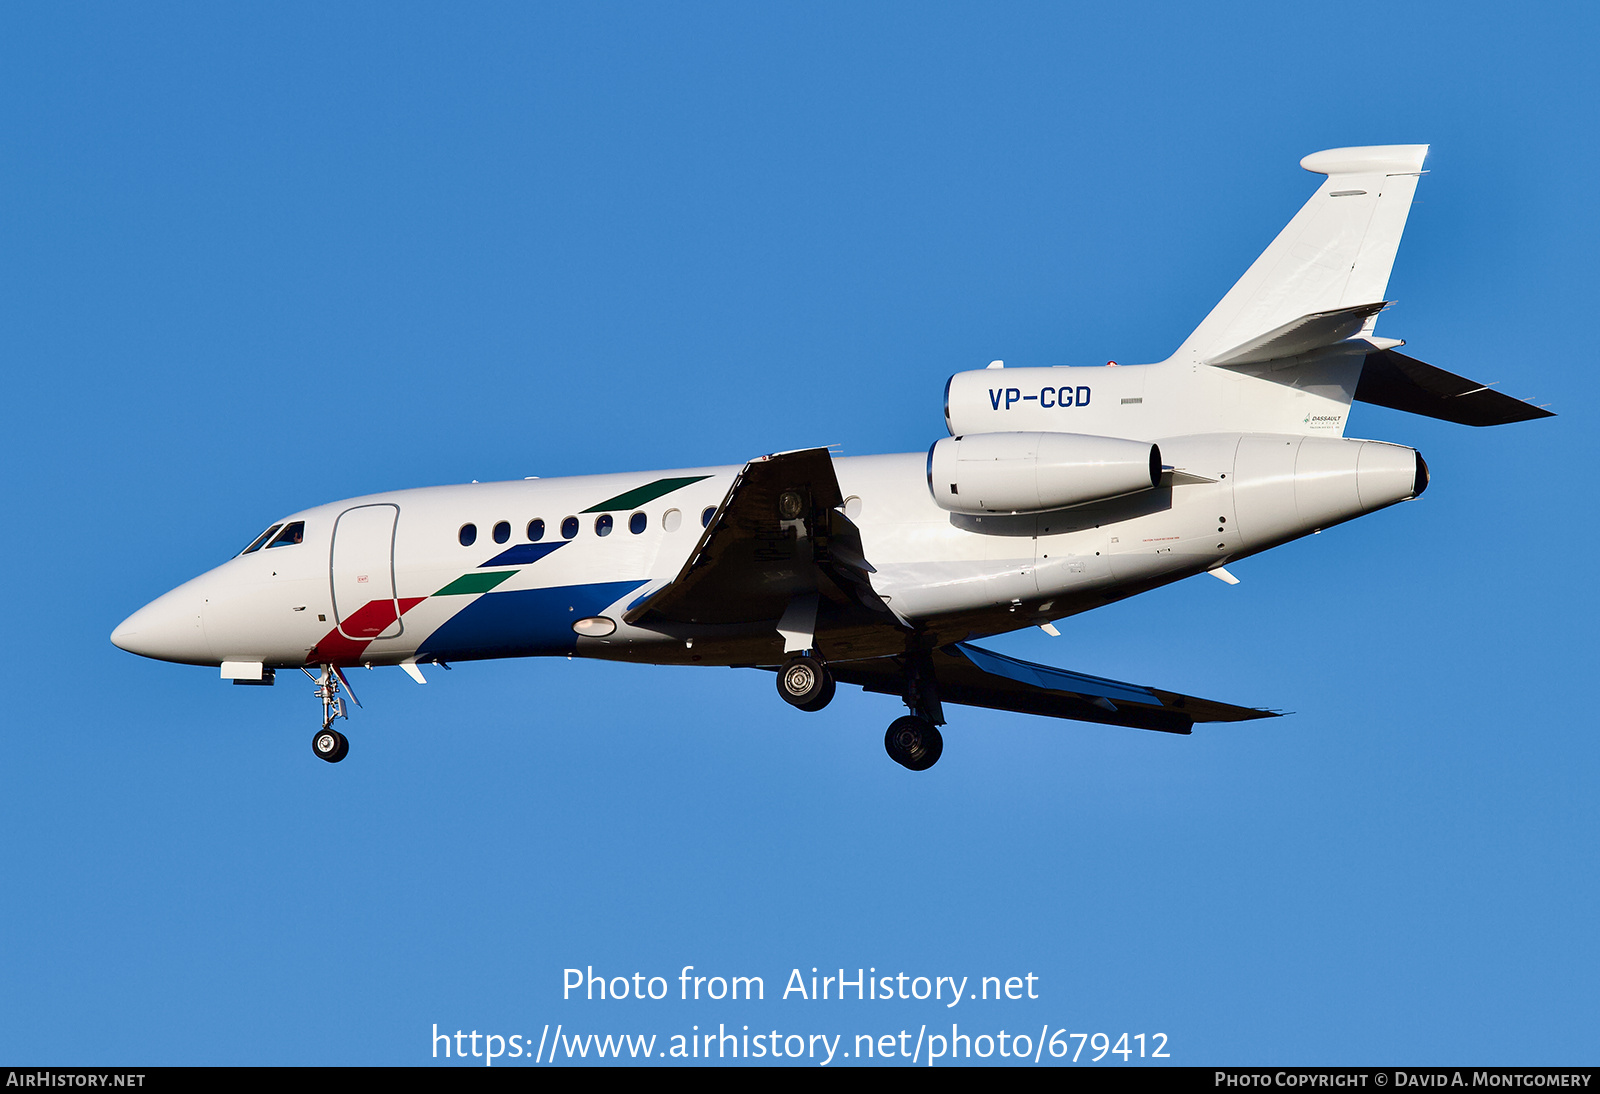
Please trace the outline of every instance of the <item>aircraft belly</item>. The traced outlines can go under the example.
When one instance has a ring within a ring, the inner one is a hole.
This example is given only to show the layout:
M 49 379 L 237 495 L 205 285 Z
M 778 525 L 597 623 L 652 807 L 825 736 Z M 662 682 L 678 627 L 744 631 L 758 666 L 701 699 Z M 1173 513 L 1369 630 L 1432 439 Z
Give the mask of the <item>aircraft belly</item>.
M 1032 557 L 1009 560 L 966 562 L 926 562 L 879 566 L 874 577 L 874 588 L 887 597 L 892 608 L 903 617 L 913 619 L 1004 604 L 1036 597 L 1038 590 Z

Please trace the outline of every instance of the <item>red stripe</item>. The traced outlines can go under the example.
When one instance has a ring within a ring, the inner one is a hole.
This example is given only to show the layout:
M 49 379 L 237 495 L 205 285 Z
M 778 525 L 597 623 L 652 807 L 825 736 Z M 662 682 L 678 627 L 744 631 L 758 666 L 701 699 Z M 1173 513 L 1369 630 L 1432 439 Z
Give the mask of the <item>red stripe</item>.
M 336 626 L 308 652 L 306 664 L 325 663 L 346 666 L 360 663 L 360 657 L 369 644 L 396 621 L 395 603 L 392 599 L 372 600 L 343 620 L 344 629 L 357 638 L 348 637 Z M 416 597 L 399 599 L 399 614 L 403 614 L 427 598 Z

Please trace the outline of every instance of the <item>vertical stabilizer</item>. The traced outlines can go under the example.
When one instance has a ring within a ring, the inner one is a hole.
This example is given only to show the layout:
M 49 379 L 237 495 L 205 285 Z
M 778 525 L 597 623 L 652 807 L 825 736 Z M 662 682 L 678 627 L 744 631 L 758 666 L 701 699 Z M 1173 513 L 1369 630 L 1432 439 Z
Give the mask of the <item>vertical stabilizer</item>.
M 1333 149 L 1314 153 L 1301 160 L 1303 169 L 1328 176 L 1317 191 L 1176 352 L 1172 361 L 1210 363 L 1303 317 L 1382 302 L 1428 145 L 1392 145 Z M 1376 314 L 1366 318 L 1362 332 L 1370 335 Z

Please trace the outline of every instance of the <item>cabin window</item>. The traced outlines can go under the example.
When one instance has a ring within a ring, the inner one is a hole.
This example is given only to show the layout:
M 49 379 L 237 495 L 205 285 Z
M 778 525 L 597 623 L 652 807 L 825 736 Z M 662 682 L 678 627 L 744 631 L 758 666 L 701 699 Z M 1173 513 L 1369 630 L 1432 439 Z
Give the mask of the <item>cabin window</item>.
M 477 533 L 476 525 L 472 523 L 468 523 L 461 526 L 458 537 L 461 544 L 464 547 L 473 545 L 476 539 Z
M 607 514 L 602 514 L 596 518 L 594 526 L 596 535 L 603 537 L 609 535 L 613 529 L 613 519 L 611 515 Z
M 492 531 L 492 535 L 495 542 L 501 544 L 508 542 L 510 535 L 510 527 L 509 522 L 501 521 L 495 524 Z
M 703 511 L 701 519 L 703 527 L 708 527 L 716 511 L 715 507 L 708 507 Z
M 573 538 L 577 535 L 579 528 L 579 519 L 575 516 L 569 516 L 563 520 L 561 530 L 563 538 L 569 540 Z
M 636 512 L 630 517 L 629 524 L 629 529 L 631 533 L 636 535 L 644 532 L 647 526 L 647 517 L 645 513 L 641 512 Z
M 279 529 L 282 525 L 274 524 L 253 541 L 248 547 L 243 550 L 240 554 L 247 554 L 259 550 Z
M 536 518 L 530 521 L 527 526 L 527 538 L 529 542 L 536 542 L 543 539 L 545 532 L 545 522 L 541 519 Z
M 268 545 L 268 549 L 300 544 L 304 537 L 304 521 L 297 521 L 285 525 L 282 530 Z

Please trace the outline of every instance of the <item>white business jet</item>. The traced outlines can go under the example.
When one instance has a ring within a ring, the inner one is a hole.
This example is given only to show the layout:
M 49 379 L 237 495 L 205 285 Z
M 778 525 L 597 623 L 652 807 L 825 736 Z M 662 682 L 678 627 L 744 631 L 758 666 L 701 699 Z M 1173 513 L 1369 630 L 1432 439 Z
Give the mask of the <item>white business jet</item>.
M 822 710 L 840 682 L 902 697 L 910 713 L 889 725 L 884 744 L 893 760 L 914 771 L 930 768 L 941 755 L 945 704 L 962 704 L 1183 734 L 1196 723 L 1275 717 L 1272 713 L 1020 661 L 970 644 L 975 639 L 1054 621 L 1203 572 L 1231 582 L 1228 563 L 1422 494 L 1429 470 L 1413 448 L 1343 436 L 1352 399 L 1479 427 L 1545 417 L 1549 412 L 1403 355 L 1374 328 L 1428 146 L 1338 148 L 1306 156 L 1300 166 L 1326 177 L 1313 196 L 1171 358 L 1136 366 L 1004 368 L 1000 362 L 950 378 L 945 397 L 946 436 L 924 453 L 835 458 L 824 447 L 762 456 L 742 465 L 400 490 L 323 505 L 278 519 L 237 556 L 142 607 L 111 634 L 118 647 L 155 659 L 215 667 L 236 684 L 273 684 L 276 671 L 299 669 L 313 679 L 324 711 L 313 752 L 337 763 L 350 747 L 338 729 L 351 666 L 399 666 L 421 683 L 423 666 L 489 658 L 564 655 L 653 663 L 775 669 L 779 696 L 802 711 Z

